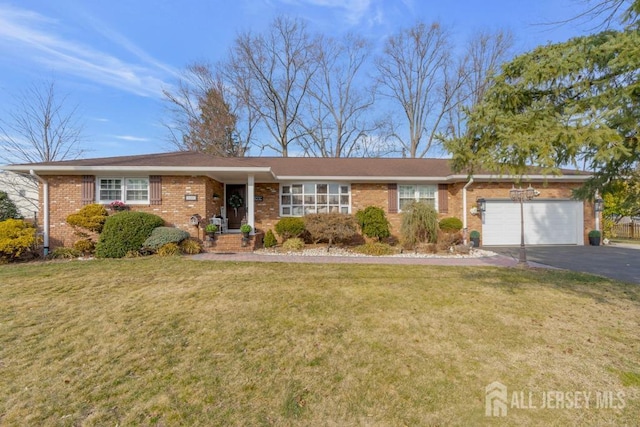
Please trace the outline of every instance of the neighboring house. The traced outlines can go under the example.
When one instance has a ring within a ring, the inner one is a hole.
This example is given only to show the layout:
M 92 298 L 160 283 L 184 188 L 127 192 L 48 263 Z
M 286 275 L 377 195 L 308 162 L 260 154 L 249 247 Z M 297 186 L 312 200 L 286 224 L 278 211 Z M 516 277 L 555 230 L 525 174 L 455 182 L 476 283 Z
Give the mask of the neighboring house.
M 31 219 L 35 218 L 38 208 L 38 185 L 36 180 L 30 177 L 11 172 L 4 171 L 0 171 L 0 191 L 6 192 L 8 196 L 15 204 L 23 218 L 27 219 Z
M 222 158 L 191 152 L 170 153 L 52 162 L 6 166 L 8 170 L 34 173 L 41 181 L 41 220 L 52 247 L 71 244 L 74 240 L 73 231 L 65 222 L 66 216 L 91 203 L 107 204 L 116 200 L 124 201 L 131 209 L 153 213 L 163 217 L 167 224 L 178 227 L 198 236 L 200 231 L 189 222 L 195 213 L 207 219 L 224 212 L 230 230 L 237 230 L 244 220 L 261 232 L 272 229 L 281 217 L 327 212 L 354 213 L 371 205 L 383 207 L 392 225 L 392 234 L 399 235 L 402 208 L 410 201 L 419 200 L 432 204 L 442 217 L 459 217 L 469 230 L 480 230 L 484 245 L 516 245 L 520 243 L 520 205 L 509 200 L 509 191 L 513 184 L 512 178 L 476 174 L 471 181 L 466 174 L 453 173 L 447 159 L 361 158 L 273 158 L 268 157 Z M 584 244 L 586 235 L 595 225 L 595 214 L 591 203 L 571 200 L 571 191 L 590 177 L 580 172 L 567 170 L 558 176 L 528 175 L 523 182 L 525 186 L 532 184 L 541 194 L 533 201 L 524 203 L 527 244 Z M 483 215 L 475 214 L 476 199 L 486 199 L 486 210 Z

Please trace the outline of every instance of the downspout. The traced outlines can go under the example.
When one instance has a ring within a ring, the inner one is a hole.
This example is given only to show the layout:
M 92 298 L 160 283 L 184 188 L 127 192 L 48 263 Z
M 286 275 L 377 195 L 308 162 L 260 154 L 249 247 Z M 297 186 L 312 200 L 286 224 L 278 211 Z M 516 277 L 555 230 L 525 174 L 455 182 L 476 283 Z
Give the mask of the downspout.
M 463 188 L 463 243 L 465 246 L 468 242 L 468 236 L 467 213 L 467 188 L 475 181 L 472 175 L 468 182 Z
M 36 174 L 34 170 L 30 170 L 30 175 L 37 179 L 41 183 L 43 184 L 43 225 L 43 236 L 44 256 L 46 257 L 49 253 L 49 236 L 50 232 L 49 219 L 49 187 L 48 182 Z

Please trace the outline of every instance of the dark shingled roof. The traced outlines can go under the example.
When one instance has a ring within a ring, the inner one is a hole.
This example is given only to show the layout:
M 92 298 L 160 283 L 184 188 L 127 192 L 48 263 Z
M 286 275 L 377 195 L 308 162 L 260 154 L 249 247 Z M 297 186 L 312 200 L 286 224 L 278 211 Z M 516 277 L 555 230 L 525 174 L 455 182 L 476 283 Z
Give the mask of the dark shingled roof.
M 256 157 L 227 158 L 192 152 L 171 152 L 145 155 L 123 156 L 15 165 L 7 169 L 17 169 L 62 168 L 71 167 L 77 170 L 98 167 L 105 169 L 110 168 L 173 168 L 240 168 L 269 168 L 276 177 L 379 177 L 435 177 L 465 176 L 465 173 L 454 173 L 451 168 L 449 159 L 424 158 L 420 159 L 396 158 L 342 158 Z M 574 176 L 584 178 L 587 174 L 580 171 L 563 169 L 561 173 L 565 176 Z M 540 174 L 539 170 L 531 167 L 530 174 Z

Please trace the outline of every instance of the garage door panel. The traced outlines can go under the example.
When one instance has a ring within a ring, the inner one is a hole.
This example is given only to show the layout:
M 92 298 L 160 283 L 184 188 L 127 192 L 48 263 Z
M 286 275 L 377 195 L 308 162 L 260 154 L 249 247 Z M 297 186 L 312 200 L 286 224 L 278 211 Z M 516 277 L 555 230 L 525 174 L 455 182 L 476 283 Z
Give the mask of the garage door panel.
M 526 201 L 523 207 L 525 224 L 525 243 L 533 245 L 566 244 L 582 244 L 582 217 L 583 207 L 582 202 L 566 200 Z M 520 245 L 520 204 L 510 201 L 487 201 L 483 222 L 483 244 L 488 245 Z

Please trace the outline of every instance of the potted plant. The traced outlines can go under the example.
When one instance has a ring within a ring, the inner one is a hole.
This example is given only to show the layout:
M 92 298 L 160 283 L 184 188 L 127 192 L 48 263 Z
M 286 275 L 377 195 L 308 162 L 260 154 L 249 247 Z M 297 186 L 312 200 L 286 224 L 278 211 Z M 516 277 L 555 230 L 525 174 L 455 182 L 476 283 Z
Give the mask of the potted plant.
M 214 237 L 216 232 L 217 232 L 217 225 L 211 223 L 206 225 L 205 230 L 206 234 L 210 237 Z
M 601 236 L 601 232 L 598 230 L 592 230 L 588 233 L 589 243 L 590 245 L 595 246 L 599 246 L 600 244 Z
M 480 234 L 478 231 L 474 230 L 470 232 L 470 239 L 473 244 L 473 247 L 476 248 L 480 246 Z
M 114 201 L 109 204 L 109 208 L 114 211 L 122 211 L 127 210 L 127 206 L 124 202 L 117 200 L 118 201 Z
M 242 233 L 244 238 L 248 238 L 249 236 L 249 234 L 252 230 L 252 226 L 248 224 L 243 224 L 240 228 L 241 233 Z

